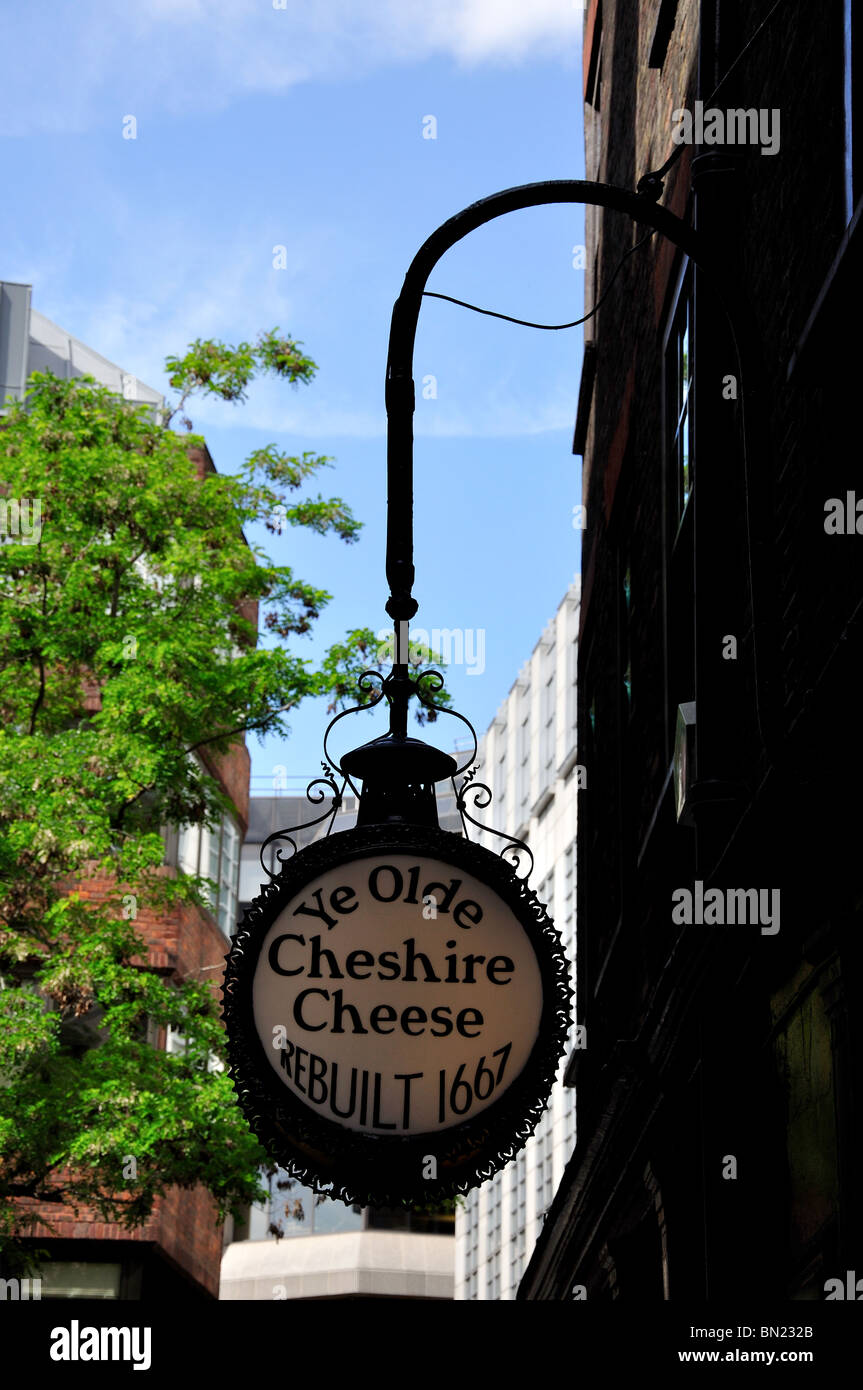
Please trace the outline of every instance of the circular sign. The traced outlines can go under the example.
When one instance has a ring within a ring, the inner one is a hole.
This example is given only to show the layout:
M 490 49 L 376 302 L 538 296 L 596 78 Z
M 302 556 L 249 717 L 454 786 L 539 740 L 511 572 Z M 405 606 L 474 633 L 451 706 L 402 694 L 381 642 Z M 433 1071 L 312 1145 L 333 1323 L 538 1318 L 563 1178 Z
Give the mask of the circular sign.
M 230 1069 L 244 1112 L 272 1158 L 313 1189 L 364 1205 L 387 1205 L 406 1200 L 431 1201 L 471 1188 L 492 1175 L 525 1144 L 545 1106 L 570 1025 L 568 969 L 558 935 L 542 904 L 506 860 L 456 834 L 410 825 L 368 827 L 335 834 L 295 855 L 248 909 L 227 960 L 224 1014 L 228 1030 Z

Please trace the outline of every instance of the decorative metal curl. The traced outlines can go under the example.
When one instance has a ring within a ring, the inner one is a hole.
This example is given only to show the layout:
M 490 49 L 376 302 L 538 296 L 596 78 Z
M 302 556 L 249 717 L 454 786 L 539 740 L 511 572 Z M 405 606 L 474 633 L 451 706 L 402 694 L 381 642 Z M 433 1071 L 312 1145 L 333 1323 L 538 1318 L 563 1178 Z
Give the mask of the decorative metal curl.
M 365 694 L 371 688 L 370 681 L 375 680 L 381 681 L 381 688 L 372 699 L 363 704 L 352 706 L 336 714 L 327 727 L 323 740 L 324 754 L 330 764 L 337 765 L 337 760 L 330 754 L 328 744 L 329 737 L 336 724 L 349 715 L 366 711 L 376 707 L 384 698 L 388 678 L 372 667 L 363 671 L 358 678 L 357 685 L 360 691 Z M 342 771 L 345 781 L 359 800 L 360 792 L 348 774 Z
M 333 820 L 342 804 L 345 780 L 339 790 L 334 779 L 334 770 L 327 762 L 321 762 L 324 776 L 313 779 L 307 786 L 306 797 L 312 804 L 320 804 L 326 796 L 325 786 L 329 789 L 333 797 L 332 805 L 319 816 L 289 828 L 295 833 L 321 823 L 329 818 L 330 822 L 327 831 L 327 836 L 331 833 Z M 298 853 L 298 847 L 291 833 L 286 828 L 274 832 L 265 839 L 260 848 L 259 858 L 263 872 L 272 880 L 277 879 L 286 863 Z M 264 857 L 264 852 L 268 846 L 279 840 L 288 842 L 291 848 L 291 854 L 284 856 L 282 850 L 275 851 L 274 859 L 279 862 L 279 869 L 274 871 L 267 867 Z
M 499 850 L 500 857 L 510 864 L 519 879 L 526 881 L 534 869 L 534 857 L 528 845 L 516 837 L 481 823 L 472 816 L 467 809 L 465 797 L 469 793 L 473 794 L 473 809 L 484 809 L 490 805 L 494 795 L 486 784 L 472 781 L 479 769 L 479 763 L 471 768 L 458 790 L 453 776 L 453 787 L 456 797 L 456 805 L 461 817 L 465 835 L 469 838 L 466 824 L 466 820 L 481 830 L 506 840 L 510 843 Z M 529 863 L 527 873 L 519 873 L 522 852 L 528 857 Z M 507 856 L 515 856 L 510 860 Z
M 466 725 L 470 732 L 473 746 L 471 753 L 464 764 L 453 773 L 453 778 L 462 774 L 470 767 L 476 757 L 478 749 L 478 741 L 476 732 L 470 720 L 459 712 L 437 703 L 426 696 L 421 689 L 421 683 L 429 678 L 436 682 L 434 688 L 435 692 L 443 688 L 445 679 L 442 673 L 433 668 L 421 673 L 413 683 L 418 697 L 422 705 L 426 708 L 432 708 L 440 712 L 456 718 Z

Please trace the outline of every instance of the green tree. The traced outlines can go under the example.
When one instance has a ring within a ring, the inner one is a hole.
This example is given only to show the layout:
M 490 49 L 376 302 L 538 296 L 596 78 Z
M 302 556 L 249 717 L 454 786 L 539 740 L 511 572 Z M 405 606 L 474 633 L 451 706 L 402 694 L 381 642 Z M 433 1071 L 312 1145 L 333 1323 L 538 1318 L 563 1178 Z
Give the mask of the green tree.
M 272 533 L 290 524 L 355 542 L 360 526 L 341 499 L 296 495 L 331 460 L 308 453 L 292 457 L 272 446 L 256 451 L 237 475 L 199 474 L 188 452 L 204 440 L 171 428 L 174 420 L 191 429 L 185 405 L 195 393 L 239 403 L 254 375 L 271 372 L 294 385 L 311 381 L 316 364 L 276 331 L 234 348 L 206 339 L 166 364 L 178 402 L 160 421 L 92 382 L 34 374 L 24 402 L 12 404 L 0 425 L 0 498 L 39 500 L 42 517 L 29 538 L 0 537 L 0 1253 L 7 1270 L 28 1265 L 14 1231 L 21 1214 L 11 1198 L 90 1207 L 132 1229 L 146 1219 L 157 1196 L 173 1186 L 205 1186 L 222 1215 L 262 1196 L 257 1172 L 267 1159 L 242 1118 L 222 1062 L 224 1038 L 212 976 L 171 982 L 146 968 L 146 945 L 135 922 L 143 907 L 156 912 L 207 901 L 208 881 L 164 871 L 163 827 L 217 823 L 230 803 L 198 754 L 218 759 L 243 733 L 285 734 L 287 714 L 308 696 L 329 695 L 331 710 L 355 690 L 358 671 L 374 664 L 375 638 L 368 628 L 352 632 L 315 668 L 286 644 L 309 629 L 330 597 L 246 542 L 242 527 L 262 520 Z M 170 1026 L 185 1035 L 186 1052 L 171 1054 L 153 1047 L 154 1028 Z M 248 605 L 259 602 L 265 628 L 283 641 L 259 650 Z M 87 899 L 85 884 L 106 877 L 107 897 Z

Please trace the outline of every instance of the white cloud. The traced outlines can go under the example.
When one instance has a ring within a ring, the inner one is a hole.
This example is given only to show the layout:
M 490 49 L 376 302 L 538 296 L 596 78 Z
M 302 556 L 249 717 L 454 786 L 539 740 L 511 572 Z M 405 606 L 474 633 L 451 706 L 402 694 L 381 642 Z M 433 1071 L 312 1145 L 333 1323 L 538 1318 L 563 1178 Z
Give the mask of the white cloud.
M 285 272 L 269 271 L 270 243 L 253 221 L 233 226 L 209 245 L 205 257 L 182 209 L 149 210 L 144 241 L 169 250 L 155 275 L 147 258 L 106 262 L 102 292 L 86 293 L 64 274 L 52 275 L 35 266 L 23 277 L 34 285 L 34 307 L 152 388 L 170 394 L 163 368 L 166 355 L 180 352 L 192 339 L 211 337 L 234 343 L 278 324 L 287 331 L 308 316 L 309 278 L 317 284 L 323 271 L 318 261 L 327 231 L 317 225 L 291 243 L 291 267 Z M 368 299 L 343 295 L 326 312 L 330 343 L 371 333 L 370 343 L 377 343 L 380 361 L 363 354 L 360 365 L 337 351 L 328 356 L 321 348 L 321 335 L 306 345 L 322 367 L 311 386 L 294 391 L 269 378 L 252 384 L 248 401 L 236 408 L 218 401 L 195 399 L 189 408 L 196 430 L 258 430 L 274 441 L 298 438 L 325 453 L 337 438 L 384 438 L 386 427 L 383 386 L 389 305 L 381 298 L 378 319 L 370 330 Z M 572 427 L 573 362 L 567 361 L 523 382 L 517 364 L 501 370 L 499 340 L 484 341 L 470 369 L 470 383 L 454 384 L 432 402 L 417 399 L 416 437 L 453 438 L 527 436 Z M 128 213 L 119 197 L 105 226 L 122 223 Z M 418 388 L 422 373 L 415 365 Z
M 171 398 L 162 364 L 169 353 L 179 353 L 195 336 L 237 341 L 237 323 L 265 325 L 273 318 L 273 298 L 249 288 L 260 278 L 247 273 L 251 267 L 235 265 L 231 281 L 216 273 L 184 291 L 180 274 L 174 286 L 162 285 L 158 295 L 142 298 L 123 290 L 94 301 L 51 299 L 38 294 L 36 307 L 102 354 Z M 197 397 L 188 405 L 196 431 L 206 434 L 210 430 L 256 430 L 276 441 L 298 439 L 326 454 L 338 438 L 385 438 L 386 420 L 383 385 L 384 363 L 382 336 L 380 370 L 357 381 L 343 368 L 321 370 L 311 387 L 292 390 L 282 382 L 264 379 L 252 384 L 247 402 L 237 406 Z M 417 438 L 497 438 L 534 435 L 572 427 L 573 373 L 569 362 L 554 370 L 537 391 L 528 383 L 513 384 L 512 374 L 495 380 L 490 359 L 476 367 L 476 384 L 459 391 L 459 399 L 419 402 L 413 429 Z M 292 322 L 288 296 L 278 311 L 283 325 Z M 256 336 L 252 326 L 246 336 Z
M 166 354 L 179 351 L 193 336 L 212 336 L 235 340 L 236 314 L 249 311 L 250 297 L 239 276 L 227 296 L 223 280 L 201 285 L 172 305 L 112 295 L 100 302 L 41 305 L 42 310 L 111 360 L 136 374 L 140 380 L 170 396 L 162 366 Z M 196 431 L 206 434 L 212 428 L 254 430 L 281 442 L 297 439 L 326 453 L 338 438 L 384 438 L 386 433 L 382 359 L 379 386 L 356 390 L 356 383 L 324 371 L 309 388 L 292 391 L 279 381 L 263 380 L 252 385 L 248 400 L 237 408 L 218 401 L 195 398 L 189 407 Z M 572 372 L 565 367 L 544 383 L 541 393 L 513 388 L 511 379 L 490 382 L 464 394 L 466 403 L 435 401 L 432 406 L 419 406 L 415 419 L 416 438 L 497 438 L 534 435 L 572 427 Z M 134 361 L 129 360 L 129 342 L 135 342 Z
M 572 44 L 574 52 L 581 25 L 581 7 L 570 0 L 486 0 L 448 0 L 436 6 L 416 6 L 417 11 L 424 10 L 423 19 L 429 22 L 426 40 L 434 42 L 436 49 L 466 63 L 500 60 L 519 61 L 529 55 L 560 53 L 560 43 Z
M 5 96 L 0 117 L 0 131 L 8 136 L 42 130 L 73 132 L 88 129 L 125 97 L 122 114 L 147 109 L 150 114 L 223 109 L 244 93 L 279 91 L 300 82 L 361 76 L 385 66 L 445 57 L 461 65 L 512 64 L 540 56 L 578 63 L 582 14 L 578 0 L 352 0 L 286 0 L 286 9 L 275 9 L 269 0 L 91 0 L 71 6 L 27 6 L 6 18 Z

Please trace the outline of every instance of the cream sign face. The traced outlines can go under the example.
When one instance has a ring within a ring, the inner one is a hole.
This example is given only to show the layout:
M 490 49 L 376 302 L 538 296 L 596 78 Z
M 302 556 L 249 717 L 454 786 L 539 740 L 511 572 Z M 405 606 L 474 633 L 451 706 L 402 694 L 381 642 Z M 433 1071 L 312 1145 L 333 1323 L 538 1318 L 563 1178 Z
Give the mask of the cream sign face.
M 538 1035 L 542 1011 L 542 985 L 536 955 L 519 920 L 494 891 L 471 874 L 425 856 L 383 854 L 331 868 L 300 889 L 280 913 L 264 938 L 253 979 L 254 1022 L 277 1078 L 304 1103 L 338 1125 L 373 1134 L 420 1134 L 462 1123 L 500 1099 L 525 1066 Z
M 275 1162 L 312 1189 L 361 1205 L 428 1204 L 473 1187 L 494 1173 L 523 1146 L 544 1110 L 571 1023 L 568 965 L 548 912 L 510 862 L 459 835 L 413 824 L 367 826 L 329 836 L 288 859 L 247 910 L 227 958 L 224 995 L 230 1075 L 249 1124 Z

